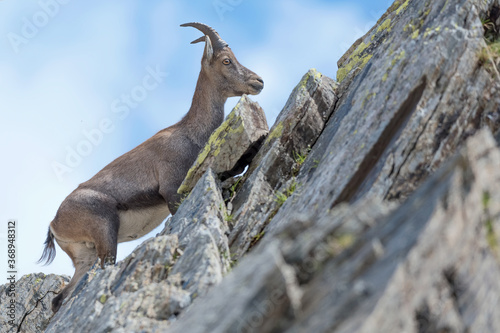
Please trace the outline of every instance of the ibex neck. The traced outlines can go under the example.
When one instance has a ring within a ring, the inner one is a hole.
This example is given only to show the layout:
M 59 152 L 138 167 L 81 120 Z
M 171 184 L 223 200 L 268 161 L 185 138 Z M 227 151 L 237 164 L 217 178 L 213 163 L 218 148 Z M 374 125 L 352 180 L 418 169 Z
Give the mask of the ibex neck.
M 210 135 L 223 122 L 224 116 L 224 105 L 227 99 L 228 98 L 222 96 L 220 91 L 212 84 L 206 74 L 202 70 L 200 73 L 190 109 L 181 122 L 183 126 L 187 131 L 187 134 L 193 141 L 201 146 L 204 146 Z

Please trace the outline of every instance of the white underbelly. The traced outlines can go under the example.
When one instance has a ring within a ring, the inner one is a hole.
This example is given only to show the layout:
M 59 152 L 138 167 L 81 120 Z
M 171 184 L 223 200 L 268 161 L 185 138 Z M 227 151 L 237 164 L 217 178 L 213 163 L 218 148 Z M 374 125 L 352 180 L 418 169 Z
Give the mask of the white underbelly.
M 155 206 L 150 208 L 137 210 L 131 209 L 119 213 L 120 225 L 118 235 L 118 242 L 132 241 L 145 235 L 158 226 L 170 214 L 167 204 Z

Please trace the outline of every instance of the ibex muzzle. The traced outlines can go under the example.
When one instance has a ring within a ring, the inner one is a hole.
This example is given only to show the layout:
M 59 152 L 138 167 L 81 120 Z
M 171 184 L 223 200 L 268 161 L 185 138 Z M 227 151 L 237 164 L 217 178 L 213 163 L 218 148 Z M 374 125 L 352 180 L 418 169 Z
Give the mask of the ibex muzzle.
M 204 41 L 205 45 L 201 69 L 190 109 L 181 121 L 161 131 L 131 151 L 119 157 L 104 168 L 88 181 L 83 183 L 64 200 L 50 225 L 43 253 L 40 261 L 52 262 L 55 256 L 54 238 L 58 244 L 70 257 L 75 267 L 75 274 L 69 283 L 53 301 L 52 308 L 55 313 L 59 309 L 63 301 L 74 289 L 78 281 L 99 258 L 103 268 L 106 263 L 116 263 L 117 243 L 134 240 L 148 233 L 160 224 L 170 213 L 174 214 L 180 199 L 177 190 L 197 156 L 208 140 L 211 133 L 222 123 L 224 116 L 224 105 L 228 97 L 250 94 L 259 94 L 263 87 L 263 80 L 257 75 L 240 64 L 229 47 L 212 27 L 199 23 L 188 23 L 181 26 L 191 26 L 203 32 L 204 36 L 192 43 Z

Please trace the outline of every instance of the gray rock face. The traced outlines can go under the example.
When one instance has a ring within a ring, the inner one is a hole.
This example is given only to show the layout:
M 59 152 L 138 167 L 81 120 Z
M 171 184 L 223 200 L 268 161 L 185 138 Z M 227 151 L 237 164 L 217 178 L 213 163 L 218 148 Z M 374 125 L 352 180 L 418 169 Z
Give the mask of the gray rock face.
M 496 332 L 500 327 L 500 281 L 497 277 L 500 273 L 500 254 L 498 241 L 500 234 L 500 198 L 498 190 L 498 182 L 500 178 L 500 151 L 494 145 L 492 137 L 487 132 L 483 132 L 468 142 L 465 154 L 448 166 L 456 168 L 442 175 L 449 180 L 441 183 L 440 196 L 425 230 L 420 236 L 418 242 L 395 272 L 375 309 L 361 326 L 360 332 L 371 332 L 370 328 L 375 326 L 386 332 L 397 327 L 409 332 L 433 331 L 464 332 Z M 434 188 L 433 184 L 428 184 L 423 190 Z M 420 199 L 416 196 L 410 203 Z M 394 313 L 389 318 L 385 313 Z
M 308 331 L 321 332 L 494 332 L 500 328 L 500 282 L 496 277 L 500 273 L 498 239 L 500 224 L 500 211 L 498 186 L 500 179 L 500 152 L 489 132 L 484 131 L 469 141 L 463 154 L 444 166 L 399 208 L 362 236 L 366 239 L 360 247 L 353 245 L 346 262 L 342 256 L 327 261 L 320 273 L 304 288 L 304 295 L 313 296 L 304 298 L 301 314 L 290 328 L 290 332 Z M 330 316 L 321 316 L 319 309 Z
M 245 257 L 228 277 L 202 300 L 191 307 L 188 313 L 172 326 L 171 332 L 442 332 L 496 332 L 500 327 L 500 279 L 500 250 L 498 241 L 500 226 L 500 152 L 489 131 L 483 131 L 468 142 L 463 154 L 444 166 L 401 206 L 362 199 L 353 206 L 341 205 L 334 209 L 323 219 L 308 218 L 294 219 L 293 227 L 280 230 L 275 238 L 265 238 L 252 253 Z M 271 290 L 261 291 L 271 285 Z
M 20 331 L 87 332 L 500 332 L 500 150 L 495 140 L 500 141 L 500 2 L 496 0 L 439 0 L 429 1 L 397 0 L 377 24 L 339 60 L 338 83 L 311 69 L 296 87 L 264 142 L 267 125 L 258 105 L 244 97 L 226 123 L 214 135 L 184 183 L 189 194 L 158 236 L 145 241 L 127 258 L 113 267 L 92 269 L 53 318 L 48 305 L 53 294 L 60 290 L 63 278 L 50 277 L 43 292 L 31 287 L 37 282 L 26 276 L 18 283 L 24 291 L 16 306 L 23 315 Z M 243 165 L 250 163 L 244 176 L 231 178 Z M 8 286 L 2 286 L 1 303 Z
M 0 316 L 0 332 L 43 332 L 47 327 L 52 316 L 51 310 L 51 302 L 55 295 L 61 291 L 65 283 L 69 283 L 69 278 L 55 275 L 46 275 L 42 273 L 25 275 L 17 281 L 13 288 L 8 284 L 0 286 L 0 303 L 1 307 Z M 15 304 L 11 307 L 11 300 L 15 300 Z M 10 297 L 13 292 L 15 297 Z
M 488 125 L 495 133 L 500 127 L 500 90 L 499 79 L 481 64 L 481 55 L 486 46 L 481 20 L 498 14 L 498 1 L 463 0 L 455 1 L 438 0 L 434 1 L 396 1 L 374 28 L 358 41 L 339 62 L 339 101 L 332 116 L 297 178 L 297 182 L 303 184 L 301 192 L 286 203 L 268 227 L 268 231 L 289 220 L 298 211 L 322 215 L 341 201 L 351 203 L 366 195 L 373 195 L 386 199 L 402 201 L 463 144 L 464 140 L 480 128 Z M 491 17 L 494 23 L 499 17 Z

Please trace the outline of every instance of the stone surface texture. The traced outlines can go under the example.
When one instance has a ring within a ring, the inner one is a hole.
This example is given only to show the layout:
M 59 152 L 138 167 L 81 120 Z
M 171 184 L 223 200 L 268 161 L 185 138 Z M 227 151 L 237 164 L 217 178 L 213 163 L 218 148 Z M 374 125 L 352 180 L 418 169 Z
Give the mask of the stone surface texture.
M 65 284 L 69 282 L 69 278 L 55 275 L 46 275 L 42 273 L 25 275 L 12 286 L 8 284 L 0 286 L 0 305 L 1 309 L 0 314 L 0 333 L 13 332 L 18 332 L 20 327 L 22 332 L 43 332 L 47 327 L 52 316 L 51 310 L 51 300 L 61 291 Z M 16 300 L 14 314 L 14 319 L 8 315 L 12 312 L 7 310 L 9 308 L 12 298 Z M 8 323 L 12 320 L 14 325 Z M 14 298 L 11 297 L 14 292 Z

